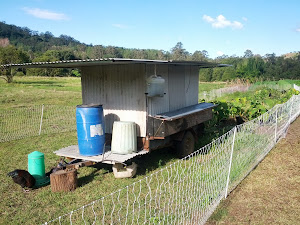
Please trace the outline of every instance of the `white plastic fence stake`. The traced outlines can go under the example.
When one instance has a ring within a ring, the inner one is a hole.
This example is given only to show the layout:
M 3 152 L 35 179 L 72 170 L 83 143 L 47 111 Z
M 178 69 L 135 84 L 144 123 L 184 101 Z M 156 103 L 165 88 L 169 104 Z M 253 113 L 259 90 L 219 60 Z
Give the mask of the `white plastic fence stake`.
M 42 122 L 43 118 L 44 104 L 42 106 L 41 119 L 40 123 L 39 136 L 41 134 Z
M 293 106 L 294 98 L 294 94 L 291 99 L 290 109 L 289 118 L 289 123 L 288 121 L 289 125 L 290 125 L 292 121 L 291 122 L 292 118 L 292 114 Z
M 275 140 L 274 141 L 276 145 L 277 139 L 277 133 L 278 119 L 278 107 L 276 107 L 275 116 L 275 121 L 276 119 L 275 126 Z
M 228 190 L 229 183 L 230 177 L 231 168 L 233 155 L 234 146 L 236 133 L 237 131 L 237 127 L 235 126 L 234 130 L 233 139 L 231 152 L 230 159 L 228 174 L 226 188 L 225 194 L 225 198 L 227 198 Z

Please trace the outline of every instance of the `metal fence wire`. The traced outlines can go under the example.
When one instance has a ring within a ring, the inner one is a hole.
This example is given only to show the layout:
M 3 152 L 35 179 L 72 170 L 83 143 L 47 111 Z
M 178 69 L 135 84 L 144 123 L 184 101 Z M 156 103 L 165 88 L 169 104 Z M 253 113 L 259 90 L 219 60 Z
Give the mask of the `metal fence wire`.
M 251 171 L 268 153 L 274 146 L 280 138 L 284 137 L 289 126 L 300 114 L 300 95 L 296 95 L 284 104 L 278 105 L 266 113 L 253 120 L 238 126 L 217 139 L 188 156 L 130 185 L 59 217 L 44 224 L 188 224 L 204 224 L 222 199 L 226 197 Z
M 214 89 L 210 91 L 206 91 L 199 93 L 198 98 L 199 99 L 201 100 L 204 99 L 207 101 L 212 101 L 225 95 L 228 94 L 236 92 L 243 92 L 248 91 L 248 90 L 250 86 L 248 85 L 236 85 L 238 86 L 227 87 L 218 89 Z
M 76 108 L 73 106 L 44 105 L 43 105 L 38 106 L 21 107 L 13 109 L 1 111 L 0 118 L 0 142 L 5 142 L 38 135 L 42 134 L 46 134 L 63 132 L 76 130 L 76 125 L 75 116 Z

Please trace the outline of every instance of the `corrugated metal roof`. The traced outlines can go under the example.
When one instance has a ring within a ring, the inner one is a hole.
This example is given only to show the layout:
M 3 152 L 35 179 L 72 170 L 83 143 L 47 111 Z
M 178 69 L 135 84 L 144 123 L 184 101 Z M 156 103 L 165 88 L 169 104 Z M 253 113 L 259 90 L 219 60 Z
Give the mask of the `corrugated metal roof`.
M 224 64 L 220 64 L 208 62 L 192 61 L 185 61 L 163 60 L 158 60 L 136 59 L 113 58 L 112 58 L 105 58 L 101 59 L 94 59 L 72 60 L 59 61 L 49 62 L 37 62 L 17 64 L 10 64 L 0 65 L 0 67 L 5 68 L 11 67 L 28 68 L 77 68 L 91 66 L 95 66 L 113 64 L 162 64 L 185 65 L 190 65 L 197 66 L 203 68 L 222 67 L 226 67 L 231 65 Z

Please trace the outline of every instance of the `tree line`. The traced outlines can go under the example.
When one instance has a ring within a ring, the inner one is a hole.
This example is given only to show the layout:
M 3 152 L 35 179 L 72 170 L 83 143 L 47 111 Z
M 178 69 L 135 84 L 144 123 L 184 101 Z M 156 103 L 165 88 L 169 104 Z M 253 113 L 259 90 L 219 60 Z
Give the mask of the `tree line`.
M 82 43 L 67 35 L 61 35 L 57 38 L 50 32 L 41 33 L 33 31 L 26 27 L 20 27 L 0 22 L 0 64 L 20 63 L 46 61 L 45 62 L 80 59 L 115 58 L 150 59 L 153 60 L 177 60 L 206 61 L 233 65 L 231 67 L 208 69 L 201 69 L 199 73 L 200 81 L 224 81 L 242 78 L 250 80 L 261 79 L 281 79 L 279 78 L 299 79 L 300 65 L 300 55 L 297 51 L 289 57 L 280 56 L 278 57 L 274 54 L 268 54 L 264 56 L 255 55 L 248 49 L 243 57 L 229 56 L 224 55 L 214 59 L 209 58 L 207 50 L 198 50 L 192 53 L 185 50 L 181 41 L 168 51 L 152 49 L 137 49 L 112 46 L 95 45 Z M 79 70 L 63 69 L 23 69 L 21 70 L 4 70 L 0 71 L 0 75 L 4 75 L 4 78 L 10 83 L 14 75 L 47 76 L 80 76 Z
M 213 60 L 217 63 L 227 64 L 231 65 L 230 67 L 222 68 L 207 69 L 199 71 L 200 81 L 225 81 L 239 79 L 245 79 L 251 82 L 262 80 L 269 80 L 292 79 L 300 79 L 300 52 L 296 52 L 287 54 L 282 56 L 277 56 L 273 53 L 274 54 L 267 54 L 264 56 L 254 55 L 251 50 L 247 50 L 244 52 L 244 56 L 240 57 L 234 56 L 228 56 L 224 55 L 219 57 Z

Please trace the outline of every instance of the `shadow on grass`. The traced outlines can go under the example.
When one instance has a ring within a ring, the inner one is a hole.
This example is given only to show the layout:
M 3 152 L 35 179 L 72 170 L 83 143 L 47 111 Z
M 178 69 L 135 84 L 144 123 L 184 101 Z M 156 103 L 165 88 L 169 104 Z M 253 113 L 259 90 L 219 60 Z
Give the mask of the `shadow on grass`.
M 163 167 L 169 163 L 178 159 L 176 155 L 176 151 L 174 149 L 170 148 L 165 148 L 161 149 L 155 150 L 149 153 L 150 154 L 143 155 L 133 160 L 134 161 L 138 164 L 137 176 L 138 175 L 145 175 L 159 168 Z
M 101 176 L 108 173 L 112 172 L 112 165 L 100 163 L 98 163 L 96 164 L 88 167 L 92 167 L 98 169 L 96 170 L 95 170 L 89 174 L 85 176 L 78 178 L 78 187 L 82 187 L 87 184 L 91 182 L 95 179 L 96 176 Z M 100 174 L 99 175 L 99 170 L 103 170 L 104 171 Z M 80 174 L 80 170 L 78 170 L 79 172 Z
M 199 149 L 204 146 L 212 142 L 212 140 L 214 140 L 218 138 L 229 131 L 236 126 L 236 123 L 233 121 L 235 120 L 226 120 L 228 121 L 219 122 L 221 123 L 217 126 L 214 126 L 206 128 L 205 129 L 203 133 L 199 138 L 198 136 L 198 140 L 196 144 L 196 149 Z
M 78 181 L 77 185 L 78 183 L 78 187 L 82 187 L 87 184 L 93 181 L 96 175 L 94 174 L 98 171 L 93 171 L 91 174 L 78 178 L 77 183 Z
M 58 82 L 50 81 L 18 81 L 14 83 L 19 84 L 20 84 L 33 86 L 39 88 L 52 87 L 61 88 L 65 87 L 64 85 L 60 85 L 56 83 Z
M 44 80 L 46 81 L 15 81 L 14 83 L 20 84 L 31 85 L 51 85 L 56 83 L 58 82 L 50 81 Z

